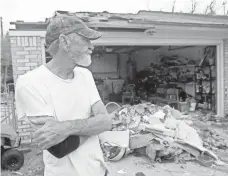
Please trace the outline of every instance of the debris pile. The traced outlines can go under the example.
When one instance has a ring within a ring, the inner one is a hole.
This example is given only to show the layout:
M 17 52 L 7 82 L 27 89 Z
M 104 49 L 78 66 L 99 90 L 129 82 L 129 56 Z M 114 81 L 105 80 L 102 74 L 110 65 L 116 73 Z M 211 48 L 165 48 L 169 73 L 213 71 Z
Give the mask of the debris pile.
M 202 141 L 197 131 L 182 120 L 180 112 L 168 106 L 161 107 L 150 103 L 146 103 L 132 106 L 125 106 L 117 110 L 112 114 L 114 127 L 112 131 L 129 131 L 129 146 L 124 151 L 116 148 L 122 148 L 117 145 L 110 145 L 108 149 L 104 150 L 105 146 L 103 142 L 102 146 L 103 150 L 109 160 L 115 158 L 115 162 L 130 153 L 136 153 L 142 155 L 146 155 L 153 162 L 163 162 L 167 161 L 182 162 L 193 160 L 200 160 L 200 162 L 204 162 L 202 156 L 207 156 L 207 162 L 209 157 L 212 164 L 225 165 L 213 152 L 203 146 L 213 145 L 219 148 L 227 147 L 227 143 L 221 140 L 217 134 L 209 132 L 203 134 L 213 136 L 213 140 L 207 137 L 204 137 L 209 141 Z M 217 142 L 213 142 L 214 139 Z M 106 154 L 109 153 L 109 156 Z
M 228 148 L 228 141 L 227 137 L 224 136 L 220 134 L 215 130 L 213 129 L 209 129 L 209 128 L 207 129 L 199 130 L 199 133 L 203 141 L 203 143 L 204 147 L 205 147 L 211 150 L 216 149 L 214 150 L 218 149 L 227 150 Z
M 196 129 L 199 135 L 203 142 L 203 146 L 208 149 L 217 151 L 218 150 L 228 150 L 228 128 L 227 130 L 228 124 L 228 118 L 220 117 L 216 115 L 212 112 L 197 110 L 189 115 L 190 118 L 193 122 L 192 126 Z
M 215 113 L 205 110 L 198 110 L 196 111 L 191 113 L 191 118 L 196 120 L 203 121 L 209 121 L 215 119 Z

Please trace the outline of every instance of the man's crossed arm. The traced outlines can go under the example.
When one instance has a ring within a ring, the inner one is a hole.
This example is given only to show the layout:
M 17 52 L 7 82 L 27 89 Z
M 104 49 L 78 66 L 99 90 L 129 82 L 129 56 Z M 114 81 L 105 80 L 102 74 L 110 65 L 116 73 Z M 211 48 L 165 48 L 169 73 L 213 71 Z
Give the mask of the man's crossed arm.
M 69 131 L 68 130 L 69 135 L 79 135 L 90 136 L 99 134 L 105 131 L 111 130 L 112 124 L 110 116 L 109 116 L 105 107 L 102 101 L 97 101 L 92 107 L 93 116 L 87 119 L 82 119 L 67 121 L 64 122 L 64 124 L 68 127 Z
M 49 120 L 40 128 L 34 133 L 33 138 L 33 142 L 38 144 L 38 146 L 45 150 L 61 142 L 71 135 L 86 136 L 90 136 L 99 134 L 105 131 L 111 130 L 112 126 L 112 122 L 111 118 L 108 114 L 106 109 L 102 101 L 97 101 L 92 107 L 93 116 L 87 119 L 83 119 L 71 120 L 61 122 L 54 120 Z M 35 124 L 37 123 L 38 124 L 38 120 L 36 121 L 37 120 L 31 118 L 31 122 Z M 39 122 L 40 125 L 42 123 L 40 122 Z

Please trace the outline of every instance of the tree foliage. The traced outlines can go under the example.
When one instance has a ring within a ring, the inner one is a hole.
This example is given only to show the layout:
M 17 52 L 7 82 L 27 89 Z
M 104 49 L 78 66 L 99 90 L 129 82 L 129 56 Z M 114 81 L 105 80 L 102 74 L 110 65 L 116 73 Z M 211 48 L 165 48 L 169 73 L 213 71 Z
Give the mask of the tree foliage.
M 172 8 L 172 12 L 175 12 L 176 0 L 173 0 Z
M 201 14 L 211 15 L 215 15 L 217 14 L 216 9 L 216 5 L 217 5 L 223 9 L 223 13 L 222 15 L 228 16 L 228 0 L 223 0 L 221 4 L 219 4 L 215 1 L 217 0 L 210 0 L 208 4 L 206 5 L 205 10 L 200 13 Z M 189 0 L 191 2 L 191 6 L 190 9 L 191 9 L 188 13 L 192 14 L 196 13 L 196 10 L 199 4 L 200 4 L 200 0 Z M 173 12 L 174 13 L 176 9 L 177 0 L 172 0 L 172 5 L 171 12 Z M 150 2 L 150 0 L 146 0 L 147 5 L 148 9 L 149 10 L 150 10 L 149 6 Z M 159 10 L 162 11 L 162 9 Z M 183 12 L 182 10 L 181 13 Z
M 197 1 L 195 0 L 191 0 L 191 9 L 190 13 L 193 14 L 196 10 L 197 5 Z
M 223 15 L 224 15 L 228 16 L 228 7 L 227 7 L 228 5 L 227 1 L 228 2 L 227 0 L 224 0 L 222 4 L 223 8 Z
M 216 0 L 212 0 L 206 7 L 205 12 L 205 14 L 211 15 L 215 15 L 216 13 L 215 7 L 216 3 Z

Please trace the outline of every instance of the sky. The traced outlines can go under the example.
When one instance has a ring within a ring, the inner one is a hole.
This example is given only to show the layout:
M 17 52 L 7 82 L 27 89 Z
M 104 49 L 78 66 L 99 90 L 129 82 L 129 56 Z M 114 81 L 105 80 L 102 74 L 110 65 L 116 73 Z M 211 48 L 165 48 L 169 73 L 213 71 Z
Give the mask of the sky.
M 92 12 L 98 12 L 107 11 L 111 13 L 136 13 L 140 10 L 165 11 L 170 12 L 172 9 L 172 5 L 174 0 L 0 0 L 0 15 L 3 19 L 3 28 L 5 32 L 10 28 L 9 22 L 20 20 L 27 22 L 32 22 L 43 21 L 47 18 L 52 16 L 55 10 L 63 10 L 75 12 L 85 11 Z M 178 12 L 189 12 L 191 8 L 191 0 L 176 0 L 175 11 Z M 203 13 L 206 7 L 212 0 L 196 0 L 197 4 L 196 12 Z M 216 0 L 216 10 L 219 15 L 223 12 L 222 2 L 225 0 Z M 227 10 L 228 8 L 228 0 L 227 1 Z

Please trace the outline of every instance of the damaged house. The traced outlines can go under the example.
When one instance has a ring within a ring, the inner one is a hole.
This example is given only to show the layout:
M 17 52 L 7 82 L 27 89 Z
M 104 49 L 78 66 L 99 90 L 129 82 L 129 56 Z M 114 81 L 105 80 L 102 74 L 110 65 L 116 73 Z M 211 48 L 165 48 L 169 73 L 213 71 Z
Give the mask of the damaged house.
M 93 74 L 102 99 L 106 103 L 112 101 L 123 104 L 138 100 L 152 102 L 155 104 L 167 104 L 183 112 L 187 98 L 195 105 L 191 108 L 200 108 L 215 112 L 218 116 L 223 116 L 228 113 L 228 17 L 222 16 L 198 15 L 192 14 L 157 12 L 140 11 L 136 14 L 117 14 L 105 12 L 100 13 L 90 12 L 77 12 L 75 14 L 85 21 L 90 27 L 102 32 L 104 36 L 99 39 L 94 41 L 95 49 L 92 56 L 93 62 L 89 68 Z M 47 62 L 52 58 L 45 51 L 45 32 L 48 20 L 41 22 L 25 22 L 21 21 L 11 22 L 16 28 L 9 31 L 13 66 L 14 83 L 19 76 L 37 67 Z M 58 12 L 61 13 L 69 13 L 67 12 Z

